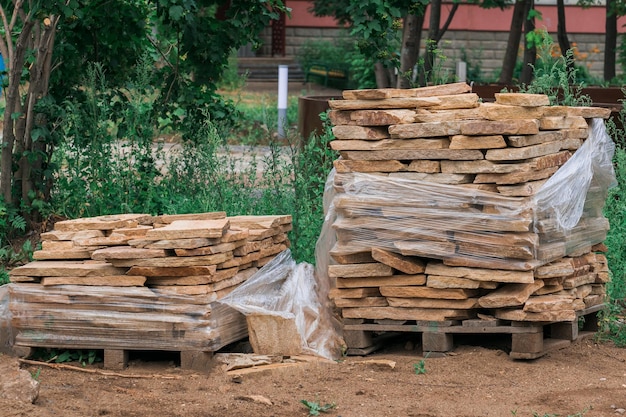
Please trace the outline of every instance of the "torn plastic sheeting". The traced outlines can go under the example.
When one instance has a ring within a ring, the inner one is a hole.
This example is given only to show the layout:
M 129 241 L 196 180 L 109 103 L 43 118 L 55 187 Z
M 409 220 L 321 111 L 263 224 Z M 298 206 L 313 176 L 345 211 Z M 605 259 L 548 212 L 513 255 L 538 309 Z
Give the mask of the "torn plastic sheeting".
M 331 359 L 338 358 L 340 351 L 340 343 L 335 331 L 330 322 L 329 313 L 320 299 L 316 284 L 312 265 L 304 263 L 297 264 L 293 259 L 289 250 L 285 250 L 262 268 L 254 275 L 228 295 L 219 301 L 245 315 L 263 315 L 276 316 L 288 319 L 294 319 L 296 327 L 302 343 L 302 349 L 307 352 Z
M 556 223 L 562 230 L 571 230 L 577 225 L 581 218 L 590 188 L 592 184 L 605 191 L 617 185 L 614 169 L 612 161 L 615 149 L 615 145 L 606 131 L 603 119 L 593 119 L 590 124 L 590 134 L 583 144 L 574 154 L 539 190 L 535 196 L 535 204 L 543 213 L 553 213 Z M 601 203 L 604 204 L 604 198 Z

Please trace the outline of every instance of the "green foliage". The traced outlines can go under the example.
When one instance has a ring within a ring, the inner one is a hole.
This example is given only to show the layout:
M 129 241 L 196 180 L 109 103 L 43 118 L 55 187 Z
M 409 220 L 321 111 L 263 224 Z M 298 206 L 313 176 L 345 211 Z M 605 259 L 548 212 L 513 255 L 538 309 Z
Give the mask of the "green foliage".
M 374 71 L 375 65 L 375 60 L 371 57 L 361 52 L 355 43 L 354 48 L 346 53 L 345 58 L 349 64 L 350 72 L 349 85 L 348 87 L 352 89 L 369 89 L 377 87 L 376 80 L 376 76 Z
M 322 63 L 335 68 L 346 68 L 349 73 L 349 84 L 348 88 L 353 89 L 376 88 L 376 81 L 374 71 L 374 65 L 376 60 L 371 56 L 363 53 L 360 49 L 357 42 L 352 38 L 344 37 L 333 42 L 326 40 L 307 40 L 298 51 L 296 58 L 301 67 L 305 72 L 314 63 Z
M 591 99 L 587 96 L 582 94 L 583 82 L 578 83 L 576 79 L 576 70 L 568 73 L 567 68 L 568 62 L 573 62 L 573 51 L 569 50 L 565 56 L 560 56 L 556 58 L 552 58 L 551 53 L 553 39 L 545 34 L 541 36 L 541 43 L 537 45 L 537 49 L 539 58 L 534 68 L 534 78 L 530 84 L 520 86 L 520 92 L 539 94 L 545 94 L 549 97 L 551 105 L 580 106 L 586 106 L 591 105 Z
M 236 115 L 234 119 L 233 128 L 223 133 L 225 138 L 229 144 L 258 145 L 267 145 L 274 140 L 273 137 L 275 135 L 278 122 L 278 113 L 276 96 L 267 95 L 242 95 L 241 91 L 231 96 Z M 289 130 L 297 124 L 298 116 L 298 101 L 297 97 L 288 97 L 287 108 L 287 113 L 286 130 Z
M 433 45 L 431 49 L 433 56 L 433 60 L 430 71 L 426 69 L 425 60 L 423 57 L 419 57 L 417 64 L 417 72 L 419 78 L 419 74 L 424 74 L 424 78 L 427 82 L 428 85 L 439 85 L 449 83 L 454 81 L 455 74 L 449 69 L 445 67 L 445 62 L 447 58 L 442 49 L 435 45 L 434 40 L 426 40 L 427 44 Z
M 345 44 L 337 43 L 322 39 L 309 39 L 298 49 L 296 56 L 297 61 L 304 71 L 308 70 L 313 63 L 322 62 L 332 67 L 342 66 L 345 62 L 345 52 L 346 54 Z
M 46 362 L 64 363 L 67 362 L 78 362 L 83 366 L 84 366 L 103 361 L 102 351 L 96 350 L 71 350 L 51 348 L 37 348 L 32 357 L 36 360 L 40 360 Z
M 333 137 L 329 126 L 321 136 L 313 136 L 304 143 L 292 129 L 287 129 L 287 139 L 278 139 L 276 133 L 276 109 L 265 102 L 249 108 L 250 124 L 257 123 L 255 130 L 264 132 L 256 138 L 245 140 L 236 135 L 224 136 L 206 112 L 198 129 L 175 143 L 154 143 L 154 126 L 168 124 L 162 119 L 154 120 L 153 108 L 155 97 L 151 90 L 140 83 L 142 78 L 139 74 L 129 89 L 107 89 L 101 67 L 95 66 L 85 82 L 85 102 L 64 102 L 66 117 L 58 128 L 67 141 L 55 151 L 54 158 L 60 167 L 52 197 L 53 211 L 67 218 L 85 217 L 125 212 L 156 214 L 225 211 L 230 215 L 291 214 L 294 220 L 290 239 L 293 245 L 292 252 L 296 260 L 314 263 L 314 247 L 323 222 L 322 201 L 325 182 L 336 155 L 327 144 Z M 291 127 L 297 116 L 297 105 L 292 97 L 287 119 Z
M 242 88 L 245 84 L 248 76 L 247 72 L 241 75 L 238 72 L 238 63 L 237 56 L 234 51 L 228 59 L 228 64 L 224 68 L 217 86 L 218 88 L 230 91 L 235 90 Z
M 610 227 L 605 242 L 609 249 L 607 256 L 611 279 L 607 285 L 607 308 L 600 313 L 599 322 L 601 331 L 598 338 L 612 340 L 617 346 L 626 347 L 626 254 L 623 249 L 624 241 L 626 234 L 626 132 L 624 128 L 626 120 L 626 102 L 622 102 L 622 106 L 616 120 L 608 120 L 607 125 L 607 131 L 616 144 L 613 162 L 617 183 L 616 187 L 610 189 L 604 208 L 604 216 L 609 219 Z
M 40 376 L 41 372 L 41 368 L 36 368 L 38 369 L 34 372 L 31 372 L 31 376 L 35 381 L 39 381 Z
M 61 64 L 60 71 L 53 72 L 51 79 L 51 93 L 57 97 L 67 96 L 71 89 L 79 88 L 86 66 L 90 63 L 99 63 L 107 75 L 108 82 L 114 86 L 123 86 L 133 74 L 137 59 L 147 50 L 154 50 L 146 34 L 149 29 L 147 16 L 151 13 L 149 3 L 144 0 L 78 0 L 77 14 L 65 19 L 57 36 L 55 51 L 55 60 Z
M 431 352 L 428 352 L 420 361 L 414 364 L 413 365 L 415 374 L 419 375 L 424 374 L 426 374 L 426 360 Z
M 0 264 L 8 268 L 27 262 L 31 259 L 33 250 L 30 240 L 25 240 L 21 246 L 14 244 L 16 240 L 25 234 L 27 228 L 27 224 L 24 218 L 16 207 L 6 204 L 0 196 Z M 0 285 L 4 284 L 9 282 L 9 275 L 3 267 L 0 271 Z
M 615 172 L 618 186 L 610 190 L 604 209 L 604 215 L 609 219 L 610 227 L 605 242 L 609 249 L 607 256 L 611 279 L 607 286 L 607 308 L 601 312 L 599 320 L 601 331 L 599 335 L 601 339 L 612 340 L 617 346 L 626 347 L 626 286 L 626 254 L 623 249 L 624 239 L 626 235 L 626 147 L 626 132 L 622 129 L 616 129 L 613 122 L 607 124 L 608 132 L 617 144 L 614 160 Z M 623 107 L 619 114 L 620 122 L 623 122 L 626 115 L 626 104 L 622 103 Z
M 332 403 L 329 403 L 322 405 L 317 401 L 314 402 L 306 400 L 299 400 L 308 410 L 310 416 L 317 416 L 321 413 L 326 413 L 335 408 L 336 408 L 336 404 Z
M 297 154 L 294 162 L 295 172 L 295 195 L 293 216 L 292 251 L 297 260 L 306 261 L 310 263 L 315 263 L 315 244 L 320 234 L 324 220 L 323 205 L 323 199 L 324 189 L 327 177 L 333 166 L 333 161 L 338 157 L 337 153 L 330 148 L 329 144 L 334 138 L 331 127 L 326 114 L 320 114 L 324 123 L 324 132 L 319 136 L 313 135 L 304 144 L 301 152 Z
M 9 273 L 8 272 L 4 267 L 0 267 L 0 285 L 8 284 L 10 281 Z
M 57 173 L 56 186 L 53 191 L 54 208 L 57 213 L 70 218 L 125 212 L 156 212 L 162 209 L 159 192 L 157 188 L 161 174 L 157 168 L 157 160 L 162 153 L 162 149 L 153 147 L 154 125 L 151 119 L 154 100 L 149 89 L 133 86 L 129 89 L 113 90 L 107 89 L 102 67 L 96 64 L 89 69 L 85 85 L 84 101 L 67 101 L 63 104 L 66 116 L 58 131 L 67 139 L 58 147 L 54 157 L 61 169 Z M 136 82 L 145 82 L 139 73 Z
M 175 127 L 185 135 L 191 136 L 201 127 L 205 113 L 211 114 L 213 122 L 219 126 L 232 120 L 233 115 L 232 106 L 224 102 L 215 91 L 221 75 L 233 51 L 248 43 L 257 43 L 256 37 L 259 32 L 270 24 L 270 20 L 279 18 L 279 12 L 289 12 L 282 0 L 245 0 L 234 2 L 183 0 L 158 0 L 154 23 L 158 29 L 158 37 L 152 40 L 161 58 L 161 67 L 154 75 L 153 81 L 156 88 L 160 93 L 158 101 L 158 110 L 161 116 L 178 108 L 186 109 L 185 122 Z
M 358 40 L 358 46 L 361 53 L 383 63 L 386 68 L 399 68 L 399 53 L 401 40 L 402 16 L 406 10 L 398 3 L 380 0 L 365 2 L 350 2 L 346 10 L 350 15 L 352 19 L 351 35 Z

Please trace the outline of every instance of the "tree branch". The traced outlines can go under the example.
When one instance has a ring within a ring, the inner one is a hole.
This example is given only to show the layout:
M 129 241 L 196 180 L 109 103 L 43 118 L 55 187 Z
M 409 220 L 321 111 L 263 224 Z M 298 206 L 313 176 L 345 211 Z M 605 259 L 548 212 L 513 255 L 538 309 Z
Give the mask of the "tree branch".
M 442 38 L 448 29 L 451 22 L 454 17 L 459 5 L 460 4 L 455 2 L 446 20 L 446 21 L 442 27 L 438 32 L 435 40 L 437 44 Z

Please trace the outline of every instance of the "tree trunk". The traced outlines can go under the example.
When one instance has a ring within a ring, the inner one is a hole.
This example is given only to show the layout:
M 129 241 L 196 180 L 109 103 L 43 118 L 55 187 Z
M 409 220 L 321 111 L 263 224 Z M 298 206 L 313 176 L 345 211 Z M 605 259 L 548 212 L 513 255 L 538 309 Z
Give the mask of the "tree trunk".
M 604 56 L 604 80 L 609 81 L 616 77 L 616 59 L 617 37 L 617 14 L 614 9 L 616 0 L 607 0 L 606 3 L 605 37 Z
M 573 59 L 567 59 L 567 53 L 571 48 L 571 46 L 567 35 L 565 11 L 564 0 L 557 0 L 557 13 L 558 17 L 557 30 L 557 37 L 562 56 L 566 57 L 566 67 L 569 78 L 573 78 L 575 69 L 575 63 Z
M 529 0 L 526 6 L 525 13 L 526 18 L 524 26 L 525 39 L 525 43 L 523 65 L 520 80 L 520 84 L 528 84 L 533 80 L 534 67 L 536 60 L 536 46 L 533 44 L 529 45 L 527 41 L 527 35 L 535 30 L 535 17 L 528 18 L 530 12 L 534 7 L 534 0 Z
M 0 188 L 1 194 L 7 204 L 13 204 L 12 188 L 13 184 L 13 153 L 15 146 L 16 137 L 20 133 L 15 130 L 20 127 L 19 119 L 23 117 L 23 111 L 19 89 L 22 70 L 24 67 L 26 50 L 35 22 L 29 21 L 23 24 L 22 30 L 13 50 L 12 56 L 4 57 L 7 62 L 8 84 L 6 91 L 6 102 L 4 114 L 4 120 L 2 144 L 2 149 L 0 159 Z
M 26 98 L 25 121 L 22 137 L 23 148 L 28 153 L 16 154 L 19 158 L 19 171 L 21 175 L 15 180 L 21 180 L 21 197 L 23 202 L 29 205 L 33 198 L 31 194 L 37 189 L 41 191 L 44 181 L 43 171 L 44 167 L 44 157 L 47 153 L 45 143 L 41 140 L 33 140 L 32 133 L 34 128 L 42 125 L 42 115 L 35 112 L 35 106 L 38 100 L 47 95 L 51 68 L 51 59 L 58 17 L 50 16 L 50 23 L 42 28 L 36 28 L 33 40 L 33 48 L 37 51 L 35 61 L 30 69 L 29 88 Z
M 419 84 L 423 86 L 427 84 L 432 78 L 432 72 L 434 65 L 434 56 L 437 45 L 437 38 L 439 30 L 441 15 L 441 0 L 435 0 L 430 2 L 430 9 L 429 28 L 426 41 L 423 71 L 420 75 L 420 80 Z
M 499 83 L 507 85 L 512 84 L 514 71 L 517 60 L 517 56 L 518 52 L 524 24 L 525 13 L 526 4 L 529 0 L 517 0 L 514 6 L 513 13 L 507 45 L 503 61 L 502 68 L 498 81 Z
M 410 88 L 414 77 L 413 71 L 416 64 L 419 53 L 419 48 L 421 41 L 421 32 L 424 21 L 424 15 L 408 14 L 404 20 L 400 64 L 400 73 L 398 77 L 397 88 Z
M 375 76 L 376 80 L 377 88 L 387 88 L 391 87 L 387 69 L 384 66 L 380 60 L 375 63 Z

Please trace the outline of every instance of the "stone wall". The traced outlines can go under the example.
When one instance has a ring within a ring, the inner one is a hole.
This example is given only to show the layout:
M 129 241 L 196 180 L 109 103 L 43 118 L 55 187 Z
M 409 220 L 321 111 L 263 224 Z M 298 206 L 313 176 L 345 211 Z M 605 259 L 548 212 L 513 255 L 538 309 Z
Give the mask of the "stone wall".
M 491 81 L 496 80 L 500 70 L 508 36 L 508 32 L 452 31 L 448 31 L 441 42 L 439 47 L 447 60 L 444 67 L 452 72 L 465 52 L 468 67 L 480 66 L 481 81 Z M 586 66 L 592 75 L 601 78 L 603 74 L 604 34 L 583 34 L 569 33 L 569 41 L 577 47 L 577 53 L 578 63 Z M 300 46 L 311 39 L 332 41 L 346 35 L 346 31 L 338 28 L 318 28 L 286 27 L 286 56 L 295 56 Z M 271 56 L 271 34 L 268 28 L 261 36 L 262 48 L 257 52 L 257 56 Z M 623 73 L 618 62 L 617 73 Z M 427 36 L 424 31 L 423 37 Z

